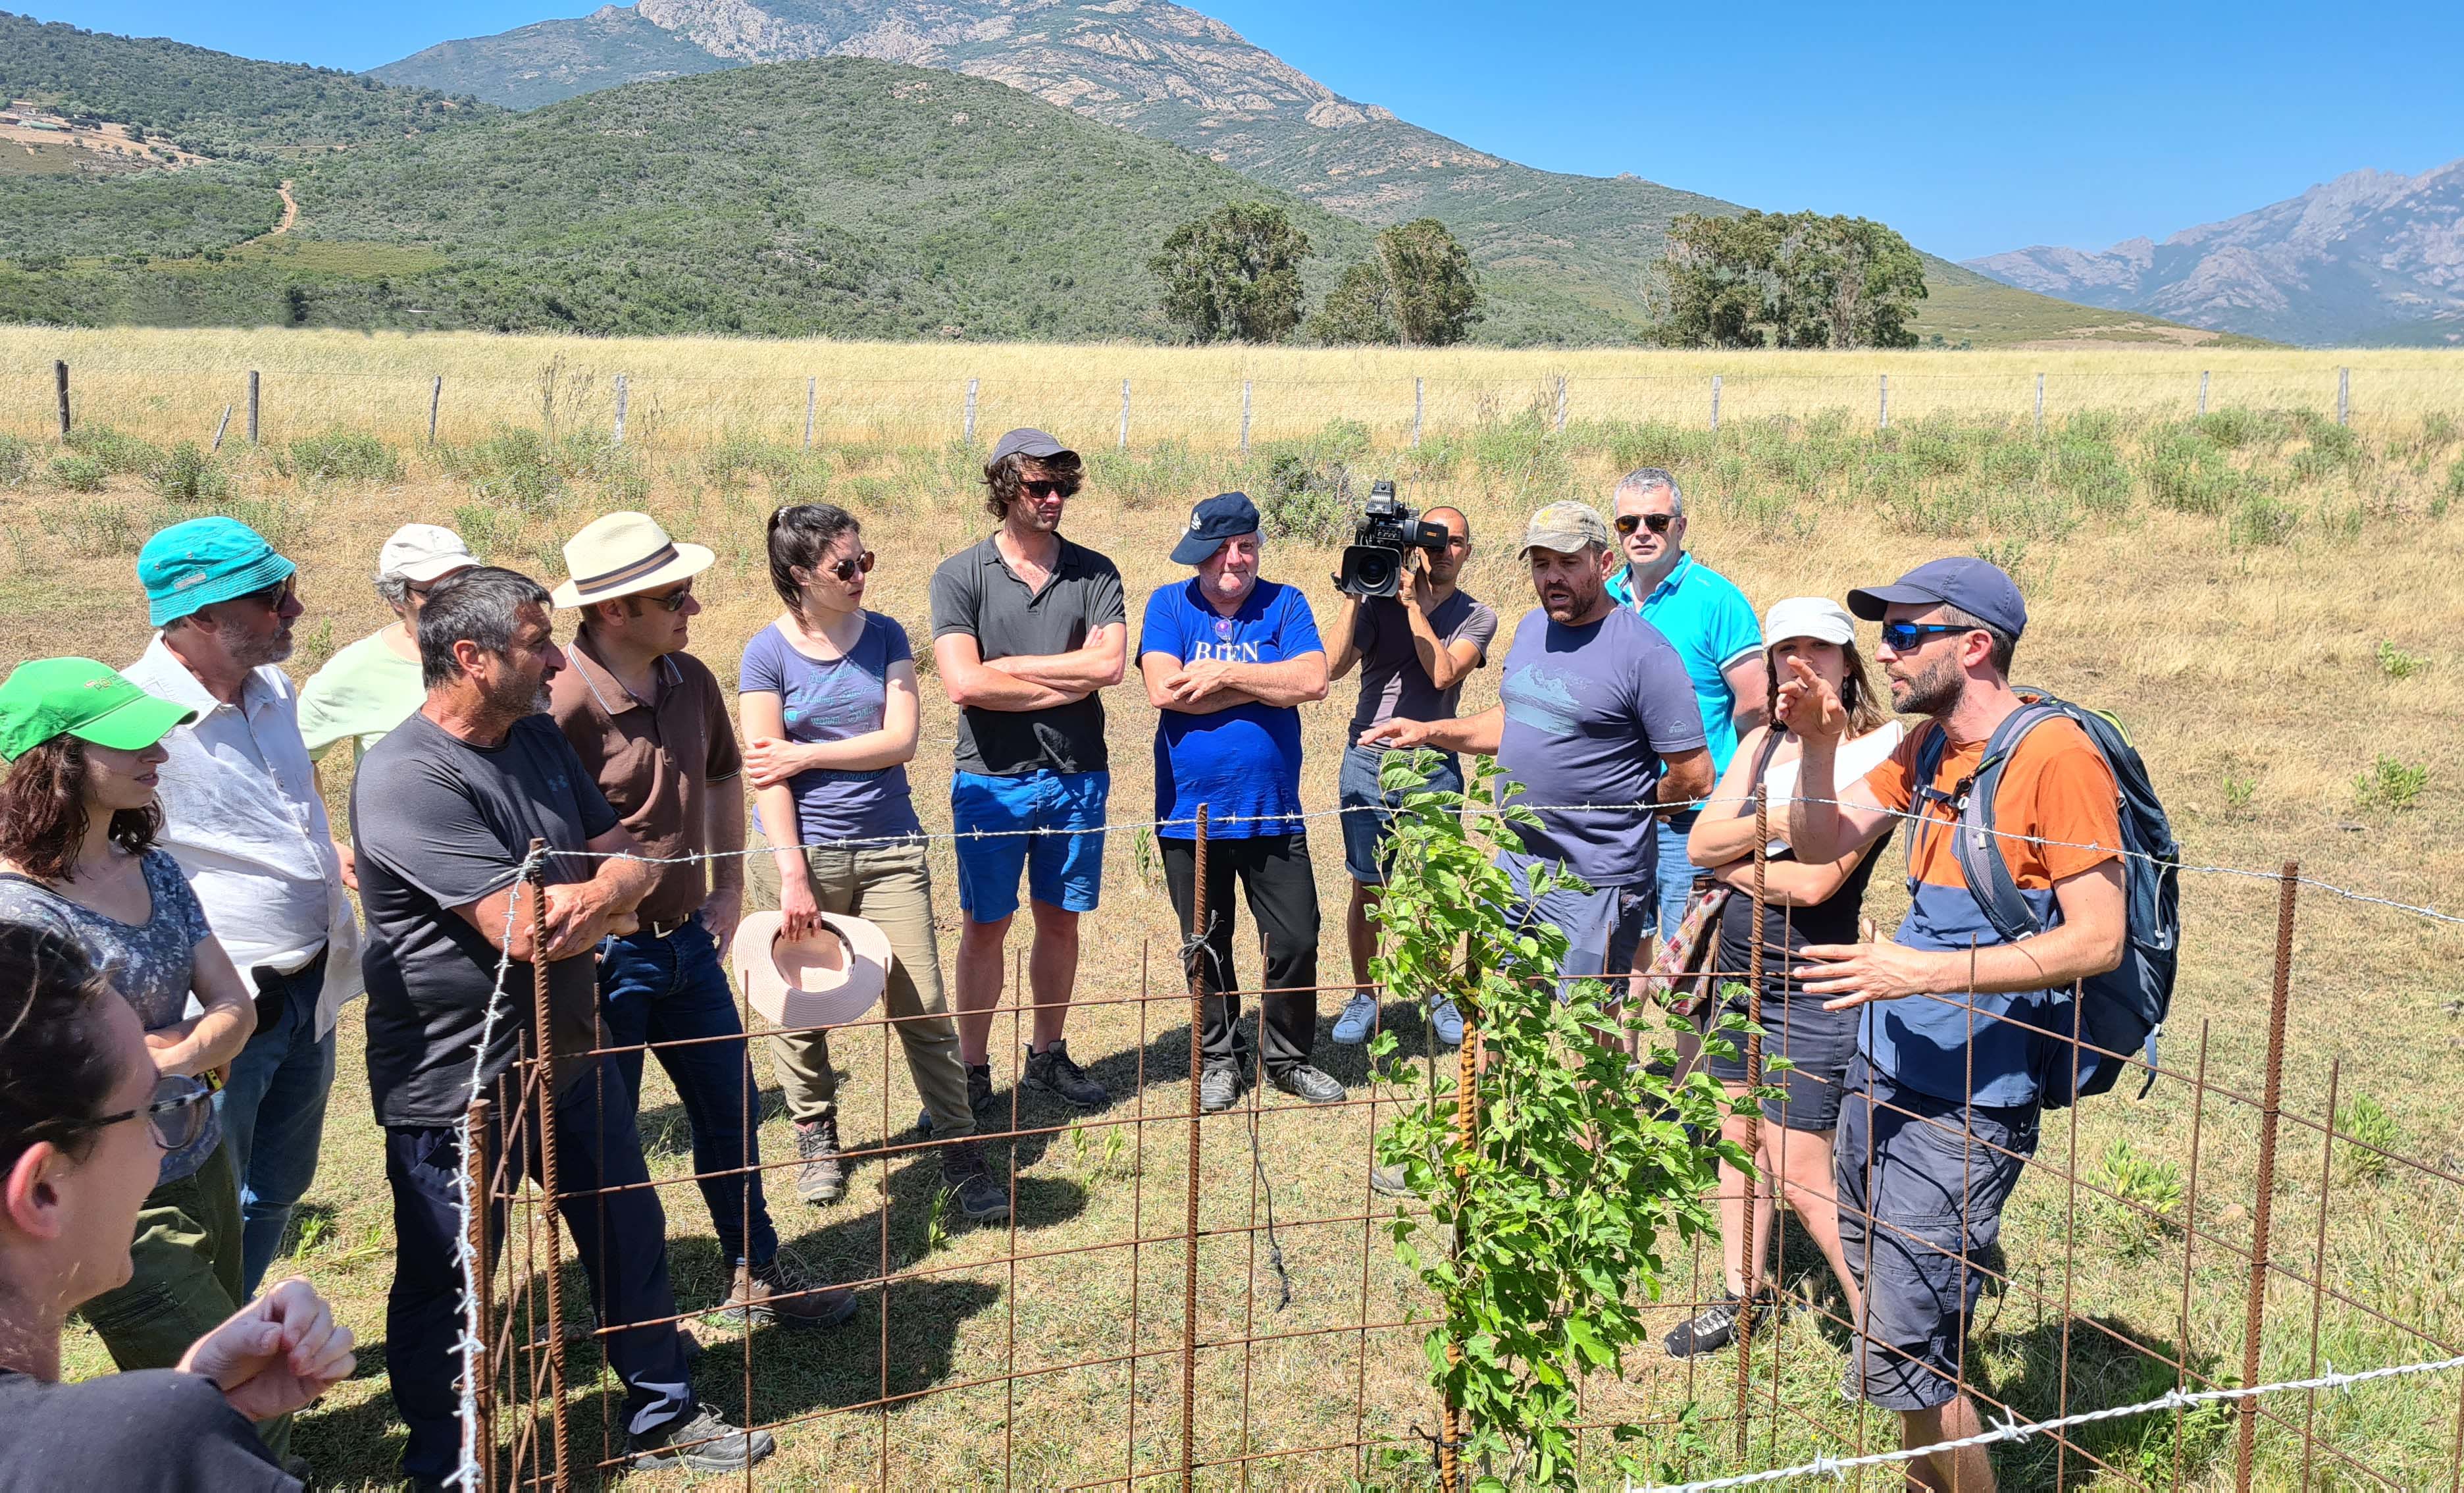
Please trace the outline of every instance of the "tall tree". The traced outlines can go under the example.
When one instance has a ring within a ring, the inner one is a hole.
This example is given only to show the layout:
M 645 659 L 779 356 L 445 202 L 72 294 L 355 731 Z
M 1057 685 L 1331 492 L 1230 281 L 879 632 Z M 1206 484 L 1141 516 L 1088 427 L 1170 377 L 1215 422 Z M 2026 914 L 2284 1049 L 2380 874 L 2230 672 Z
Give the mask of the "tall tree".
M 1860 348 L 1913 346 L 1917 337 L 1906 325 L 1925 292 L 1922 260 L 1902 235 L 1874 220 L 1811 213 L 1777 214 L 1750 211 L 1733 217 L 1680 216 L 1670 229 L 1665 256 L 1670 310 L 1663 329 L 1669 341 L 1683 345 Z
M 1481 317 L 1478 277 L 1462 246 L 1439 219 L 1423 218 L 1387 228 L 1378 234 L 1375 257 L 1353 264 L 1311 325 L 1312 334 L 1327 343 L 1375 343 L 1441 346 L 1462 342 Z
M 1302 321 L 1303 294 L 1298 264 L 1314 252 L 1307 234 L 1293 226 L 1282 209 L 1260 201 L 1230 204 L 1175 230 L 1148 266 L 1165 284 L 1162 310 L 1197 342 L 1241 341 L 1269 343 L 1284 341 Z

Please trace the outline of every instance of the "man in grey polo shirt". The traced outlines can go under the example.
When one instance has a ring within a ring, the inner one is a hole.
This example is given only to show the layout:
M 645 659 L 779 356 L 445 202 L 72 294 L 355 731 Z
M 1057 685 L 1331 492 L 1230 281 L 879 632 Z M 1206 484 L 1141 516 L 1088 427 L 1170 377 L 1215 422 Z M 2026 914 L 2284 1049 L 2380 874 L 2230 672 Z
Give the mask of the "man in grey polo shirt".
M 1102 1108 L 1110 1094 L 1069 1058 L 1063 1033 L 1079 960 L 1078 916 L 1098 905 L 1110 770 L 1100 690 L 1122 681 L 1127 657 L 1125 607 L 1120 574 L 1111 559 L 1064 540 L 1058 531 L 1066 503 L 1084 481 L 1081 458 L 1043 431 L 1023 428 L 1002 435 L 984 469 L 988 510 L 1001 524 L 991 536 L 943 561 L 931 581 L 931 614 L 935 670 L 960 714 L 952 794 L 962 922 L 955 973 L 957 1019 L 971 1104 L 987 1113 L 992 1095 L 988 1042 L 1003 982 L 1003 950 L 1024 871 L 1035 926 L 1026 972 L 1034 1008 L 1024 1079 L 1082 1108 Z

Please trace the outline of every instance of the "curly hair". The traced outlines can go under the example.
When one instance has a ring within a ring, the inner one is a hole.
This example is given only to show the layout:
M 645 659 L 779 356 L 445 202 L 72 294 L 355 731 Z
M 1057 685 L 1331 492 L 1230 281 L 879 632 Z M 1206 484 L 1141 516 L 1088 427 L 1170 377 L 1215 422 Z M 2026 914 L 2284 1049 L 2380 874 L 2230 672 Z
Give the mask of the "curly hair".
M 1074 497 L 1085 481 L 1083 464 L 1076 453 L 1066 451 L 1043 459 L 1015 453 L 984 466 L 984 481 L 987 488 L 986 506 L 993 519 L 1005 521 L 1011 504 L 1021 496 L 1025 480 L 1055 480 L 1061 484 L 1063 498 Z
M 82 741 L 64 732 L 24 752 L 0 779 L 0 853 L 32 879 L 48 882 L 70 881 L 88 828 L 85 795 L 88 767 Z M 134 856 L 152 846 L 164 824 L 159 802 L 113 813 L 109 832 L 112 841 Z
M 0 924 L 0 1174 L 4 1174 L 30 1147 L 48 1139 L 74 1157 L 82 1157 L 95 1137 L 92 1125 L 124 1073 L 109 1042 L 107 1000 L 119 999 L 72 937 L 25 925 Z

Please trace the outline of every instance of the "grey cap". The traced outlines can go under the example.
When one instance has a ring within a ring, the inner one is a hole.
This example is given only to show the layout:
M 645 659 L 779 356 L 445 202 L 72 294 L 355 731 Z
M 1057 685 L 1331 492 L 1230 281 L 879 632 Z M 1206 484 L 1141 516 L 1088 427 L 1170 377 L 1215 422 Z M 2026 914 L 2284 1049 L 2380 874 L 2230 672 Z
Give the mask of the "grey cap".
M 1014 455 L 1041 460 L 1066 455 L 1076 455 L 1042 429 L 1021 428 L 1007 431 L 998 440 L 989 458 L 989 463 L 997 463 Z
M 1535 547 L 1565 554 L 1576 554 L 1586 547 L 1595 546 L 1606 549 L 1611 543 L 1608 526 L 1595 510 L 1583 502 L 1568 501 L 1548 504 L 1531 515 L 1518 557 Z

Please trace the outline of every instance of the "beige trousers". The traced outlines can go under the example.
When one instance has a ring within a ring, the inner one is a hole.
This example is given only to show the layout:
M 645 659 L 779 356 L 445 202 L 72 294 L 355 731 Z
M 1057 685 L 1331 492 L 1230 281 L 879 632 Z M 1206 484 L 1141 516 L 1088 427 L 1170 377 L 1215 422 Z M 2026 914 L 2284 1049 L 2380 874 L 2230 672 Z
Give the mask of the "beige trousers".
M 976 1129 L 954 1025 L 947 1012 L 933 916 L 931 877 L 924 844 L 918 843 L 856 848 L 804 847 L 806 880 L 821 911 L 863 918 L 884 929 L 894 956 L 885 996 L 886 1014 L 894 1023 L 915 1086 L 938 1140 L 972 1135 Z M 776 1036 L 774 1055 L 788 1115 L 801 1125 L 835 1115 L 837 1081 L 829 1057 L 825 1032 Z M 747 868 L 748 908 L 765 910 L 779 907 L 781 886 L 777 859 L 757 831 Z

